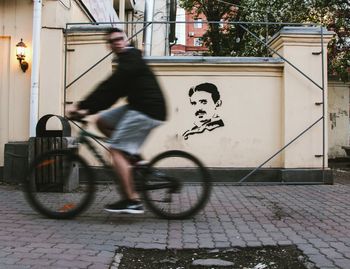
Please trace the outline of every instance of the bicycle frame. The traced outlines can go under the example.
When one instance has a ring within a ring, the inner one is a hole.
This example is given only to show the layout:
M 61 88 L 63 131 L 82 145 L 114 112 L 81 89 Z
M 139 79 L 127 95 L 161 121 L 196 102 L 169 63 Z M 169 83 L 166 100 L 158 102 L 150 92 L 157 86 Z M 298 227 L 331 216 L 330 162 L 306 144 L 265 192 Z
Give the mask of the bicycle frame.
M 116 179 L 117 175 L 113 172 L 113 168 L 98 151 L 91 141 L 90 142 L 91 139 L 98 143 L 108 151 L 110 150 L 102 144 L 101 145 L 100 140 L 106 139 L 103 137 L 101 137 L 89 132 L 85 130 L 87 125 L 88 125 L 88 122 L 82 120 L 77 121 L 82 123 L 82 126 L 77 125 L 74 120 L 69 120 L 80 129 L 78 134 L 77 137 L 77 143 L 80 145 L 85 145 L 89 151 L 93 154 L 94 157 L 108 172 L 109 173 L 113 174 L 112 178 L 115 183 L 118 184 L 118 182 Z
M 77 139 L 78 144 L 86 145 L 90 152 L 92 152 L 95 158 L 106 168 L 113 174 L 113 178 L 117 178 L 115 174 L 112 167 L 106 161 L 96 149 L 90 141 L 89 138 L 94 140 L 97 142 L 100 140 L 104 139 L 104 137 L 100 137 L 96 135 L 85 130 L 88 123 L 89 122 L 81 121 L 83 124 L 83 126 L 78 128 L 80 129 Z M 179 188 L 179 184 L 176 180 L 174 181 L 171 177 L 167 176 L 166 177 L 159 175 L 158 176 L 155 172 L 155 176 L 159 179 L 164 179 L 168 182 L 148 185 L 135 186 L 138 191 L 146 190 L 156 190 L 158 189 L 171 188 L 173 192 L 175 189 Z M 135 185 L 138 185 L 139 179 L 147 175 L 146 174 L 151 172 L 148 165 L 143 165 L 139 166 L 137 165 L 132 167 L 134 177 Z M 118 185 L 118 181 L 114 180 L 117 185 Z M 107 147 L 105 149 L 109 151 Z
M 95 135 L 90 133 L 82 129 L 78 137 L 78 143 L 83 144 L 81 145 L 86 145 L 90 152 L 92 152 L 95 158 L 96 159 L 104 166 L 110 168 L 112 167 L 105 161 L 105 160 L 102 156 L 96 149 L 89 140 L 88 138 L 94 139 L 98 139 L 100 138 Z

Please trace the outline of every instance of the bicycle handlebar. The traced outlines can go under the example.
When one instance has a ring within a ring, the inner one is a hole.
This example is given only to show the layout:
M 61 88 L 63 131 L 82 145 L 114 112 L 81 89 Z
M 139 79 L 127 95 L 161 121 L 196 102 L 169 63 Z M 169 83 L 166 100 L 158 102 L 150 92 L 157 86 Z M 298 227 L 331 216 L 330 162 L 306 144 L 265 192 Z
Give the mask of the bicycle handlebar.
M 85 120 L 81 119 L 70 119 L 70 120 L 81 123 L 84 125 L 87 125 L 89 122 Z
M 83 119 L 84 118 L 83 116 L 82 118 L 80 114 L 76 114 L 76 115 L 69 116 L 65 116 L 66 119 L 70 121 L 81 123 L 84 125 L 87 125 L 88 123 L 89 122 Z

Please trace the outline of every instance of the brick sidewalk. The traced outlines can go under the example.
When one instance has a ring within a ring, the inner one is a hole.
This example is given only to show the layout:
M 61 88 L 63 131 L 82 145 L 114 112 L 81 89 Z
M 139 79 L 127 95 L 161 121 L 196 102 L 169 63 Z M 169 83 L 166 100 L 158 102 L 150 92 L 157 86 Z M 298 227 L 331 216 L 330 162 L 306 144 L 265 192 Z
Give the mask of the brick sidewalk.
M 118 246 L 125 246 L 143 248 L 207 248 L 284 245 L 296 244 L 319 268 L 350 268 L 350 185 L 334 185 L 284 186 L 243 186 L 239 187 L 221 185 L 215 187 L 209 205 L 194 219 L 182 221 L 168 221 L 158 219 L 149 212 L 142 216 L 116 215 L 105 213 L 102 209 L 103 205 L 113 199 L 112 197 L 99 198 L 88 211 L 75 220 L 57 221 L 43 218 L 31 210 L 24 199 L 21 192 L 10 187 L 0 186 L 0 268 L 8 269 L 15 268 L 109 268 Z

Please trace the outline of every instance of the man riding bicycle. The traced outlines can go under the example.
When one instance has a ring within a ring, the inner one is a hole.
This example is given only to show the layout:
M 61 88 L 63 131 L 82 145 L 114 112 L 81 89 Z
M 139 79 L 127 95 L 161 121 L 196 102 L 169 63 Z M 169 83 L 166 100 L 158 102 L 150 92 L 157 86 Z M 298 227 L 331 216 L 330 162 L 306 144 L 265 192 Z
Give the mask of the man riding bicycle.
M 125 33 L 121 30 L 117 28 L 111 28 L 108 33 L 108 40 L 113 51 L 117 55 L 118 63 L 117 69 L 90 94 L 84 100 L 79 102 L 68 110 L 68 117 L 75 118 L 81 118 L 88 115 L 93 114 L 110 107 L 121 97 L 126 97 L 128 104 L 123 106 L 105 111 L 99 114 L 96 124 L 99 130 L 109 138 L 109 146 L 113 167 L 120 180 L 123 193 L 125 197 L 121 201 L 111 204 L 105 206 L 105 210 L 110 212 L 138 214 L 144 212 L 143 207 L 139 195 L 135 190 L 130 160 L 129 156 L 138 154 L 139 150 L 146 138 L 154 128 L 160 125 L 166 118 L 166 109 L 165 100 L 159 85 L 152 71 L 147 65 L 142 57 L 141 51 L 128 46 L 129 44 Z

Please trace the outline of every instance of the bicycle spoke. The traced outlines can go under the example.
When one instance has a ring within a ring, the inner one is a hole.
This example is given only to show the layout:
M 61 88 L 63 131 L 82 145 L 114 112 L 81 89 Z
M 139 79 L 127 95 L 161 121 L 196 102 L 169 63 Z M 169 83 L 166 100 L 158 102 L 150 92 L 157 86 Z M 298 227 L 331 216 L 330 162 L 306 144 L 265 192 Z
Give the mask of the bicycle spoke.
M 32 207 L 42 214 L 51 218 L 68 218 L 73 217 L 87 207 L 92 198 L 93 188 L 93 180 L 89 174 L 87 182 L 80 182 L 79 177 L 79 168 L 84 167 L 88 169 L 86 164 L 79 156 L 66 151 L 58 150 L 46 153 L 38 157 L 32 165 L 29 170 L 27 181 L 25 185 L 26 196 Z
M 145 186 L 145 201 L 154 212 L 160 216 L 166 218 L 173 218 L 180 219 L 190 216 L 198 211 L 205 203 L 209 195 L 210 187 L 210 179 L 204 167 L 192 156 L 185 153 L 177 154 L 169 154 L 165 153 L 159 158 L 156 157 L 152 164 L 152 173 L 148 175 Z

